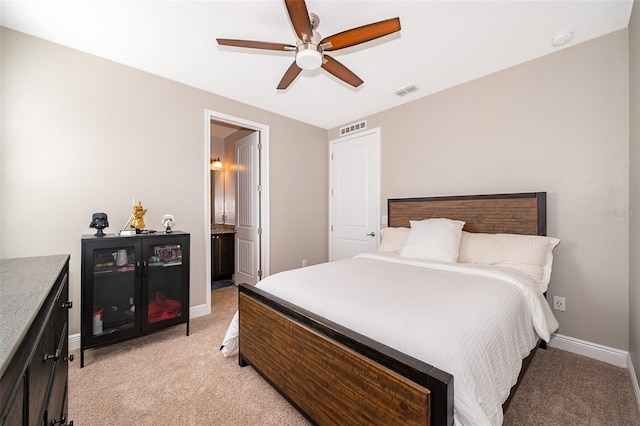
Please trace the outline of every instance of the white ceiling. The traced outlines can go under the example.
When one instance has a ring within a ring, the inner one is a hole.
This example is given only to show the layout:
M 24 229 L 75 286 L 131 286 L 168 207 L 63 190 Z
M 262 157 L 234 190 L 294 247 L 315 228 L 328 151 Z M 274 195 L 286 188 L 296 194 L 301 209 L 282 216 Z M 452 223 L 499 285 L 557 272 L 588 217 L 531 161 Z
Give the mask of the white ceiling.
M 232 38 L 296 44 L 296 37 L 282 0 L 139 1 L 106 0 L 86 1 L 37 0 L 5 1 L 1 3 L 0 22 L 3 26 L 45 39 L 327 129 L 338 126 L 480 77 L 626 27 L 631 13 L 633 0 L 524 0 L 358 1 L 307 0 L 307 9 L 320 17 L 319 33 L 324 37 L 358 26 L 398 16 L 402 27 L 400 32 L 354 47 L 332 52 L 333 56 L 365 81 L 357 90 L 321 70 L 303 71 L 286 91 L 277 91 L 276 86 L 294 58 L 293 52 L 279 52 L 217 46 L 215 38 Z M 551 47 L 551 38 L 560 31 L 574 31 L 574 42 L 559 48 Z M 399 98 L 394 92 L 413 83 L 418 91 Z

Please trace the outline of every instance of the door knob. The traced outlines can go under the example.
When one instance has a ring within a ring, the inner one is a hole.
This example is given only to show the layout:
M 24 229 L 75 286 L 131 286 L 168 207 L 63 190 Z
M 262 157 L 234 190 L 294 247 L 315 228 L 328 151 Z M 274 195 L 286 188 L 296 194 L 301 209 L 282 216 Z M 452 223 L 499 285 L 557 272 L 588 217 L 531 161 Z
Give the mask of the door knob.
M 365 235 L 369 236 L 373 236 L 371 237 L 375 236 L 375 232 L 371 232 Z

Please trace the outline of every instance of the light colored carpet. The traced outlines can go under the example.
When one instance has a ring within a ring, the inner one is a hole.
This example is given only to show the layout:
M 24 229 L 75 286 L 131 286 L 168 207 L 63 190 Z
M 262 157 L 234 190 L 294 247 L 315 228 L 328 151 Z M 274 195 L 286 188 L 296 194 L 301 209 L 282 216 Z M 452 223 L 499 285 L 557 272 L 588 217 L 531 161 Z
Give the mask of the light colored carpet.
M 511 403 L 505 414 L 505 425 L 515 425 L 565 426 L 569 425 L 592 426 L 640 426 L 640 417 L 628 370 L 573 353 L 553 348 L 545 350 L 538 350 Z
M 237 290 L 235 286 L 212 291 L 212 315 L 191 320 L 191 336 L 185 336 L 185 326 L 181 325 L 151 335 L 114 345 L 85 351 L 85 368 L 79 369 L 79 351 L 74 352 L 76 359 L 69 367 L 69 417 L 77 426 L 152 425 L 164 424 L 179 425 L 310 425 L 301 415 L 251 368 L 239 368 L 236 355 L 225 359 L 218 350 L 230 320 L 237 308 Z M 587 425 L 640 426 L 638 411 L 627 370 L 554 348 L 538 351 L 505 416 L 505 425 Z
M 237 356 L 224 358 L 219 350 L 220 345 L 230 321 L 237 308 L 237 288 L 233 286 L 212 292 L 212 315 L 190 320 L 190 336 L 185 336 L 185 325 L 177 326 L 148 336 L 109 346 L 85 351 L 85 367 L 80 370 L 79 351 L 75 351 L 76 362 L 69 364 L 69 417 L 77 426 L 152 425 L 309 425 L 302 416 L 251 368 L 239 368 Z

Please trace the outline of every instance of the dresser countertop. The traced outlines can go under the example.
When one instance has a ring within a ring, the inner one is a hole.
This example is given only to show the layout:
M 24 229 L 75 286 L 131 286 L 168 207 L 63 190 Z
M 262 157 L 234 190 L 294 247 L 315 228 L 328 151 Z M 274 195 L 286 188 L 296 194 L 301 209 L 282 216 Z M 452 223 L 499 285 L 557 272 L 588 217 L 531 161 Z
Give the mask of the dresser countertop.
M 0 376 L 2 376 L 38 313 L 69 258 L 69 254 L 49 256 L 7 259 L 0 259 Z

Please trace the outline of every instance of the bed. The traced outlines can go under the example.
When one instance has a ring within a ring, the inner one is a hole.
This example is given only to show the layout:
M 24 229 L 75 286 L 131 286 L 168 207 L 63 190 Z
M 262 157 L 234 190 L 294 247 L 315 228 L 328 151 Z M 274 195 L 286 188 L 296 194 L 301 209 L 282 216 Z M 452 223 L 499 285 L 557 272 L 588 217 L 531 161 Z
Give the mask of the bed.
M 261 281 L 256 287 L 240 283 L 236 331 L 239 361 L 241 366 L 250 365 L 314 424 L 448 425 L 455 424 L 500 424 L 502 414 L 536 350 L 540 339 L 547 340 L 557 324 L 540 288 L 526 273 L 502 267 L 416 259 L 398 254 L 396 249 L 384 252 L 360 255 L 355 258 L 281 273 Z M 529 193 L 395 199 L 388 199 L 388 235 L 382 238 L 388 250 L 391 232 L 415 232 L 420 224 L 432 224 L 444 217 L 449 227 L 464 222 L 465 250 L 477 239 L 546 235 L 546 192 Z M 547 257 L 559 241 L 546 237 Z M 480 313 L 471 314 L 467 304 L 478 304 Z M 517 343 L 495 344 L 511 335 Z M 501 316 L 503 310 L 512 312 L 513 318 L 505 321 Z M 550 264 L 541 273 L 549 284 Z M 485 321 L 468 337 L 465 330 Z M 408 236 L 403 242 L 401 254 L 410 246 Z M 516 323 L 517 332 L 501 324 Z M 456 257 L 464 255 L 461 241 Z M 494 328 L 501 328 L 498 338 L 492 334 Z M 279 281 L 289 281 L 285 292 Z M 401 307 L 392 313 L 389 306 Z M 446 289 L 438 283 L 446 279 Z

